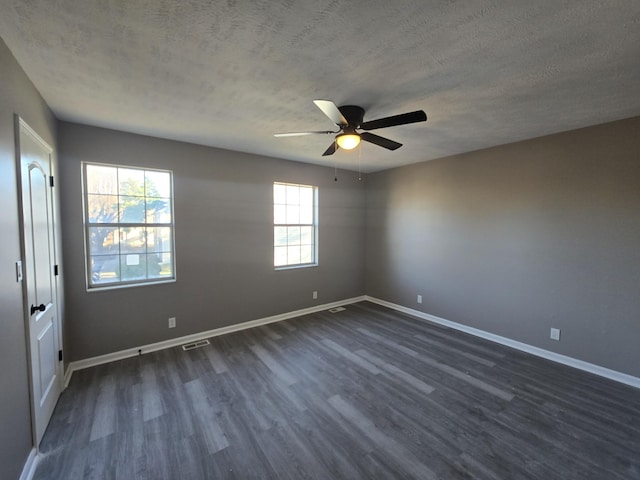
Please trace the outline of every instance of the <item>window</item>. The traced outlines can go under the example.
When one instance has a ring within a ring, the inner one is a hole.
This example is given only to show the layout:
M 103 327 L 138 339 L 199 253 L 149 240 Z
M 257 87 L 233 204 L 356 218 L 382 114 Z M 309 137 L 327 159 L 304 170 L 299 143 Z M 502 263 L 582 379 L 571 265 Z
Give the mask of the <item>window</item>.
M 175 279 L 175 264 L 173 244 L 174 230 L 172 210 L 172 173 L 168 171 L 142 169 L 84 163 L 84 218 L 87 262 L 87 284 L 90 289 L 118 286 L 145 284 Z
M 317 265 L 317 188 L 312 186 L 294 184 L 274 183 L 274 267 L 279 268 L 297 266 L 310 266 Z

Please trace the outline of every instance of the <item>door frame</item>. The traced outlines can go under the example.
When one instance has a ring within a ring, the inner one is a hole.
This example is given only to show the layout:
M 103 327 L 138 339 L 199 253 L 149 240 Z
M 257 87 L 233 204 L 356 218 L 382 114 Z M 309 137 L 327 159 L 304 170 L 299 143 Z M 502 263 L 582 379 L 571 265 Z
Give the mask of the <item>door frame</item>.
M 18 114 L 14 114 L 14 135 L 19 224 L 20 234 L 20 254 L 23 267 L 26 256 L 26 245 L 25 234 L 22 180 L 23 175 L 21 162 L 22 148 L 20 135 L 23 130 L 42 146 L 49 156 L 49 175 L 55 178 L 56 166 L 55 150 L 22 118 Z M 31 422 L 32 440 L 35 449 L 39 454 L 39 443 L 36 422 L 36 410 L 33 371 L 33 353 L 31 349 L 31 341 L 29 302 L 27 280 L 27 272 L 22 270 L 22 290 L 23 316 L 27 354 Z M 50 190 L 50 198 L 51 220 L 53 231 L 53 253 L 54 265 L 59 265 L 59 251 L 61 238 L 59 229 L 58 214 L 58 203 L 53 186 Z M 55 303 L 57 322 L 57 346 L 59 351 L 63 350 L 62 292 L 60 280 L 61 275 L 53 275 L 53 294 Z M 56 365 L 57 379 L 61 393 L 64 389 L 64 361 L 60 361 Z

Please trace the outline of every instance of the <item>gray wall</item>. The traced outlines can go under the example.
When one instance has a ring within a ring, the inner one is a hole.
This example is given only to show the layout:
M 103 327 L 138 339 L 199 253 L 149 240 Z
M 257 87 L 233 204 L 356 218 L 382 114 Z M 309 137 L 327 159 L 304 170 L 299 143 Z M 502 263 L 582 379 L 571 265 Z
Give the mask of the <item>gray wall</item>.
M 0 477 L 4 479 L 18 478 L 32 446 L 32 442 L 26 340 L 22 299 L 22 285 L 15 280 L 15 261 L 21 258 L 16 163 L 15 158 L 14 113 L 18 114 L 52 146 L 56 147 L 55 136 L 56 121 L 39 94 L 20 67 L 2 40 L 0 39 L 0 255 L 0 366 Z
M 66 358 L 77 360 L 176 337 L 352 297 L 364 294 L 364 182 L 358 182 L 356 172 L 342 172 L 335 183 L 333 169 L 61 122 L 59 128 L 66 296 L 67 307 L 66 338 L 71 350 Z M 81 161 L 112 163 L 174 170 L 177 279 L 176 283 L 103 291 L 87 292 L 85 286 L 81 184 Z M 319 186 L 319 267 L 273 271 L 272 185 L 275 180 Z M 167 329 L 167 318 L 177 316 L 177 329 Z M 312 300 L 312 290 L 319 291 L 319 300 Z
M 640 117 L 395 169 L 367 176 L 367 237 L 366 290 L 369 295 L 562 354 L 640 377 Z M 560 343 L 548 339 L 551 326 L 563 329 Z M 423 305 L 416 304 L 417 294 L 423 295 Z

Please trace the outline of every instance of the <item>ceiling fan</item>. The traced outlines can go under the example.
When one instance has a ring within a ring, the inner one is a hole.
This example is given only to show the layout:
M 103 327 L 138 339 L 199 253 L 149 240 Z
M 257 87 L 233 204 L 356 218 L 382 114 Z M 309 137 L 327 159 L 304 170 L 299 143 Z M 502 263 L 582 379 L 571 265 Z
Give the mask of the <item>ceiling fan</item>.
M 336 131 L 313 131 L 286 133 L 276 133 L 275 137 L 297 136 L 319 134 L 336 134 L 335 140 L 323 154 L 323 156 L 332 155 L 340 148 L 347 150 L 353 149 L 363 140 L 390 150 L 396 150 L 403 144 L 368 132 L 371 130 L 425 121 L 427 117 L 424 111 L 420 110 L 416 111 L 382 118 L 370 121 L 363 121 L 365 110 L 361 107 L 352 105 L 336 106 L 332 101 L 324 100 L 313 100 L 317 107 L 334 123 L 340 128 Z M 356 130 L 366 130 L 361 133 Z

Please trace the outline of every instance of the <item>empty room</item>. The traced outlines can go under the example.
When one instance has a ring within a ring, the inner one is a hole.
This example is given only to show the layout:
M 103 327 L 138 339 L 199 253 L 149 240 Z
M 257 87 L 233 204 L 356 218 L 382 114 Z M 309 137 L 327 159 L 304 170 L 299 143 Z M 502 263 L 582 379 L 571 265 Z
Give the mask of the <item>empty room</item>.
M 398 1 L 2 0 L 0 7 L 0 321 L 0 476 L 1 480 L 150 479 L 221 479 L 640 480 L 640 3 L 635 0 L 501 1 Z

